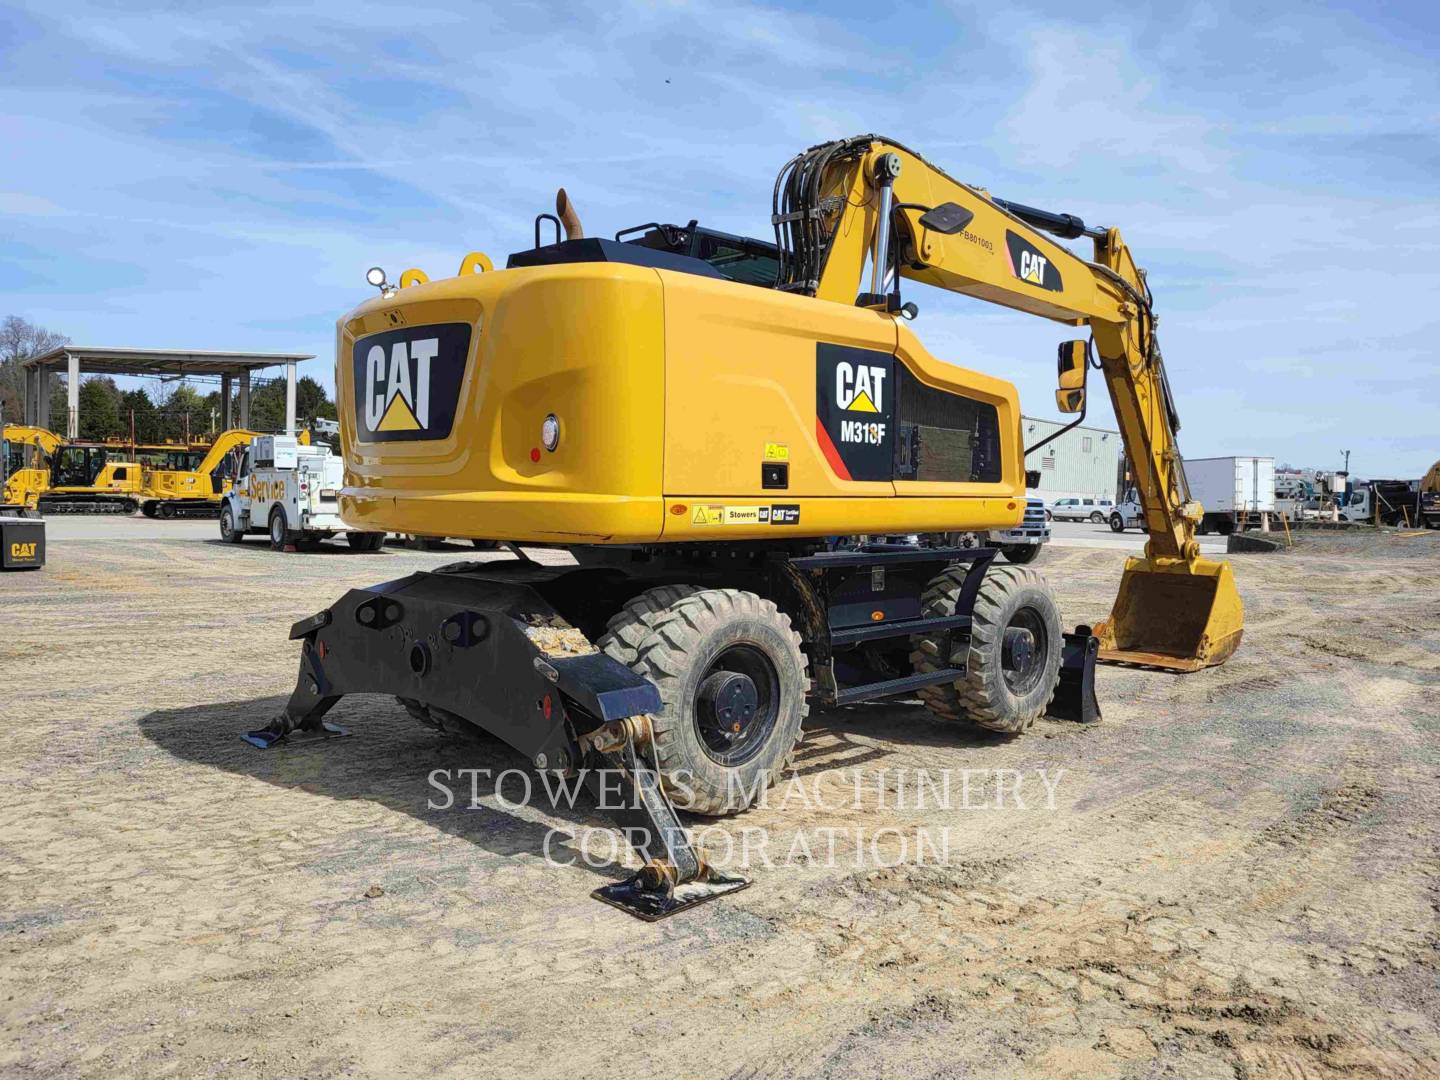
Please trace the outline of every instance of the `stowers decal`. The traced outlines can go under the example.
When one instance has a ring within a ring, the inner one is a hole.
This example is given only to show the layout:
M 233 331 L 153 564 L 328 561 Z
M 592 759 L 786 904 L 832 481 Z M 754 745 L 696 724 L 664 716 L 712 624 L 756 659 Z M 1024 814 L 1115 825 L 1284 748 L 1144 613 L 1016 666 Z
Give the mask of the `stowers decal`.
M 1062 276 L 1051 260 L 1032 244 L 1021 236 L 1007 230 L 1006 235 L 1007 253 L 1012 274 L 1019 279 L 1043 289 L 1059 292 L 1063 290 Z
M 357 438 L 367 442 L 440 439 L 450 435 L 469 348 L 471 326 L 462 322 L 391 330 L 356 340 L 352 355 Z
M 843 480 L 891 480 L 893 467 L 894 415 L 893 354 L 824 343 L 817 344 L 816 385 L 817 406 L 816 435 L 822 451 L 835 474 Z

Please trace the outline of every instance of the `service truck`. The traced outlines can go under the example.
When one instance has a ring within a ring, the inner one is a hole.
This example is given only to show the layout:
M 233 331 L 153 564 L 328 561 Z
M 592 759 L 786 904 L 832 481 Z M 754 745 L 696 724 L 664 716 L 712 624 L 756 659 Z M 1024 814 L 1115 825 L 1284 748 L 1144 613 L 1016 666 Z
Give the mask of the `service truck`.
M 239 544 L 249 532 L 267 532 L 273 550 L 308 548 L 342 533 L 353 550 L 376 551 L 383 545 L 385 533 L 358 531 L 341 519 L 337 499 L 343 480 L 343 461 L 324 445 L 303 445 L 293 436 L 268 435 L 256 437 L 248 447 L 236 450 L 240 457 L 232 489 L 223 496 L 220 512 L 220 534 L 225 541 Z
M 1197 530 L 1202 536 L 1213 532 L 1228 535 L 1247 524 L 1258 524 L 1262 514 L 1276 514 L 1274 463 L 1273 457 L 1229 456 L 1203 459 L 1186 459 L 1185 466 L 1190 498 L 1203 506 L 1204 513 Z M 1112 531 L 1119 532 L 1131 527 L 1144 528 L 1144 514 L 1137 492 L 1132 488 L 1110 514 L 1109 521 Z

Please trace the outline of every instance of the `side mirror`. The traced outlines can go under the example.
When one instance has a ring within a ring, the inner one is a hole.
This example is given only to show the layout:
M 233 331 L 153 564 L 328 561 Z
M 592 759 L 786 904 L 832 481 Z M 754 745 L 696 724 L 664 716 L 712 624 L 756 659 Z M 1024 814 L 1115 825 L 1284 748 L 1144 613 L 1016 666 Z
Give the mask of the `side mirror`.
M 1083 412 L 1085 407 L 1085 388 L 1088 369 L 1089 343 L 1084 340 L 1072 340 L 1061 343 L 1058 348 L 1058 387 L 1056 394 L 1056 404 L 1060 412 L 1070 414 Z
M 1034 490 L 1039 488 L 1041 481 L 1041 471 L 1037 469 L 1032 469 L 1025 472 L 1026 485 L 1028 489 Z
M 948 202 L 929 210 L 920 216 L 919 223 L 926 229 L 945 235 L 952 235 L 960 232 L 973 221 L 974 212 L 952 202 Z

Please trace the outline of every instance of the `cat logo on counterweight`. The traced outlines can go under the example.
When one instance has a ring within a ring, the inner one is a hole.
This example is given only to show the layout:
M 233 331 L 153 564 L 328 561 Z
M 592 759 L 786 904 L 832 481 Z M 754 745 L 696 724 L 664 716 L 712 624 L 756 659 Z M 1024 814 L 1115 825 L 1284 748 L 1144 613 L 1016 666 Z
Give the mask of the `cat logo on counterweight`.
M 470 325 L 459 323 L 398 329 L 357 339 L 352 356 L 358 438 L 362 441 L 377 442 L 444 438 L 450 434 L 469 348 Z

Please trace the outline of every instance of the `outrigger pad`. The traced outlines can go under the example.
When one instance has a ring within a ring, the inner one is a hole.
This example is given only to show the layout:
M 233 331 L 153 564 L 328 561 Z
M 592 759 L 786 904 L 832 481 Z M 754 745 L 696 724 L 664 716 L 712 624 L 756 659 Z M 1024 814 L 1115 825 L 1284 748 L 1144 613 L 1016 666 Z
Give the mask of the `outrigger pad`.
M 622 881 L 592 891 L 592 897 L 648 922 L 655 922 L 727 894 L 743 890 L 751 884 L 750 879 L 722 874 L 710 869 L 704 880 L 699 879 L 669 888 L 657 889 L 648 888 L 643 884 L 639 873 Z
M 317 730 L 298 728 L 286 734 L 280 734 L 268 728 L 258 729 L 241 734 L 242 739 L 259 749 L 266 750 L 283 741 L 294 747 L 350 736 L 349 730 L 327 721 L 322 721 Z
M 1095 668 L 1099 651 L 1099 639 L 1093 635 L 1091 626 L 1079 625 L 1075 631 L 1063 634 L 1062 660 L 1056 692 L 1046 714 L 1052 718 L 1087 723 L 1099 722 L 1102 718 L 1095 690 Z

